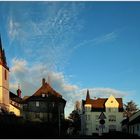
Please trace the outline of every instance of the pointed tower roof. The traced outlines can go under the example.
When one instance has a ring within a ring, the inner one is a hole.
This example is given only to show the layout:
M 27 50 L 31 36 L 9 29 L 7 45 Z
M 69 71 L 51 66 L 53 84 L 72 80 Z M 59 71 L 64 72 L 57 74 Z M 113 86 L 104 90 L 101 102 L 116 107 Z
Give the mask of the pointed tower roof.
M 21 98 L 21 92 L 22 92 L 20 88 L 20 84 L 18 84 L 17 95 L 17 96 Z
M 3 50 L 2 45 L 1 34 L 0 37 L 0 65 L 1 65 L 7 69 L 8 71 L 9 69 L 7 65 L 5 53 L 4 48 Z
M 0 49 L 2 49 L 2 45 L 1 36 L 0 34 Z
M 87 90 L 86 100 L 86 104 L 90 104 L 91 103 L 90 99 L 89 90 Z
M 2 57 L 2 46 L 1 35 L 0 36 L 0 60 Z

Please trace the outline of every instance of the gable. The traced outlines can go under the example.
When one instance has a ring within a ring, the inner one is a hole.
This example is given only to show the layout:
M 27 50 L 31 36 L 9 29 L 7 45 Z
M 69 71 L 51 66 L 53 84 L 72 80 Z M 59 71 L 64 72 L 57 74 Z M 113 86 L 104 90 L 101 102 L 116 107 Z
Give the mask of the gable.
M 115 98 L 115 97 L 111 95 L 106 102 L 105 105 L 106 108 L 118 108 L 119 107 L 119 103 Z

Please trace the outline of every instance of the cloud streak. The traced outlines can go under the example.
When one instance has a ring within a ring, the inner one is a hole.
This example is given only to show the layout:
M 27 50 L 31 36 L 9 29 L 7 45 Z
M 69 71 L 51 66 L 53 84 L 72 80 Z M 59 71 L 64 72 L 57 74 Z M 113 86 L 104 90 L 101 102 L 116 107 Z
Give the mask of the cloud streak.
M 90 43 L 90 46 L 95 46 L 105 43 L 115 41 L 118 36 L 118 32 L 114 31 L 112 32 L 108 33 L 95 38 L 89 40 L 85 40 L 74 47 L 74 49 L 77 49 L 83 47 L 89 46 Z

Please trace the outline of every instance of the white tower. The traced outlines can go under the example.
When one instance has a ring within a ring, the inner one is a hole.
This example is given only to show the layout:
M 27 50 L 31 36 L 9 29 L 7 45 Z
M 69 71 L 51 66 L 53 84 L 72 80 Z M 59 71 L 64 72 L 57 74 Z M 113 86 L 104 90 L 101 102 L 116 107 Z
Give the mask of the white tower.
M 2 47 L 1 36 L 0 38 L 0 107 L 8 111 L 9 111 L 9 69 L 7 65 L 5 54 L 4 49 Z

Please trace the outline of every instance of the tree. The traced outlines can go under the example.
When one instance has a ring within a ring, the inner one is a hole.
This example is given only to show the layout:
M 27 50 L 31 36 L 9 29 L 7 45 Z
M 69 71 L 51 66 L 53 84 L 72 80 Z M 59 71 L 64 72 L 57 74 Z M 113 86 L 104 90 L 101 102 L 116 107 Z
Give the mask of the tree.
M 81 123 L 80 110 L 80 102 L 78 101 L 76 101 L 74 110 L 71 112 L 68 118 L 71 120 L 72 120 L 72 125 L 74 129 L 74 133 L 75 135 L 80 131 L 81 127 Z
M 124 104 L 124 117 L 128 117 L 128 118 L 133 114 L 138 111 L 138 108 L 134 101 L 130 100 L 132 101 L 127 102 L 127 104 Z
M 77 135 L 81 128 L 81 119 L 80 115 L 77 110 L 73 110 L 70 114 L 68 118 L 71 120 L 72 120 L 72 125 L 74 129 L 74 133 L 73 131 L 74 135 Z
M 73 110 L 77 110 L 80 111 L 81 107 L 81 105 L 80 101 L 76 101 L 75 104 L 75 109 Z

